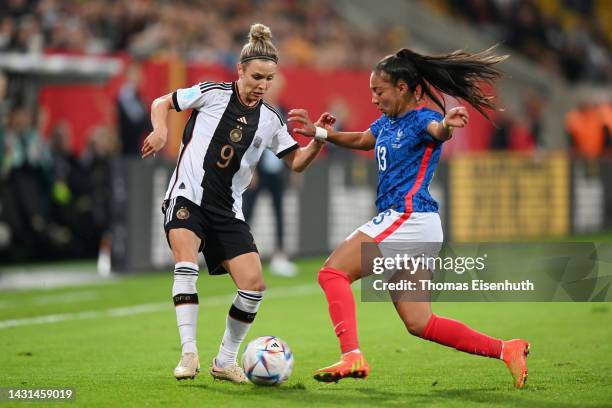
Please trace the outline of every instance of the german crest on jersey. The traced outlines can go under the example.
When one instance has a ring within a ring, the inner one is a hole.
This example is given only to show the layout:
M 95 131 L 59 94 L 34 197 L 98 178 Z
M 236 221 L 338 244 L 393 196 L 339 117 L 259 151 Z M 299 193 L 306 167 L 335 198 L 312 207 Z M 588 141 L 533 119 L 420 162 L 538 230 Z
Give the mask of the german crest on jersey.
M 188 209 L 185 207 L 181 207 L 176 213 L 176 217 L 179 219 L 184 220 L 188 218 L 189 218 L 190 214 Z
M 239 126 L 236 128 L 231 130 L 229 135 L 231 141 L 237 143 L 241 141 L 242 137 L 242 131 L 240 126 Z

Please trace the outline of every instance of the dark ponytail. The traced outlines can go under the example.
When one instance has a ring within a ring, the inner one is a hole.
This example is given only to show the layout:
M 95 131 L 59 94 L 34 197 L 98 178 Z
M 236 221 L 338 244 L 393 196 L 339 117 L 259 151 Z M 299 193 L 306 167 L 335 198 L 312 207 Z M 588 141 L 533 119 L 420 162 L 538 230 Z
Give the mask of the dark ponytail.
M 392 83 L 396 85 L 399 80 L 404 80 L 413 93 L 420 84 L 421 90 L 419 97 L 426 95 L 445 113 L 445 104 L 432 88 L 439 92 L 462 99 L 470 104 L 488 119 L 490 119 L 485 109 L 496 109 L 491 96 L 485 94 L 479 86 L 481 82 L 489 84 L 502 77 L 503 73 L 494 65 L 508 58 L 508 55 L 500 56 L 495 55 L 493 47 L 479 53 L 472 54 L 459 50 L 446 55 L 436 56 L 430 56 L 422 55 L 405 48 L 392 55 L 385 57 L 375 67 L 375 72 L 383 72 L 389 75 Z

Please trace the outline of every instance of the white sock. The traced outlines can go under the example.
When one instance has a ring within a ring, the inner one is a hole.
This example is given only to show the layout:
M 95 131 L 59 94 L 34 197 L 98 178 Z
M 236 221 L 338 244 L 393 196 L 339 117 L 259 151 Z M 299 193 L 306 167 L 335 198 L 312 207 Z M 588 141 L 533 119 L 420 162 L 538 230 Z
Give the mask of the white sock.
M 254 320 L 263 296 L 263 292 L 257 291 L 238 290 L 237 294 L 230 309 L 226 323 L 226 329 L 215 361 L 216 367 L 223 368 L 236 362 L 236 357 L 240 347 L 251 325 Z
M 198 314 L 198 299 L 196 285 L 198 277 L 198 265 L 190 262 L 179 262 L 175 264 L 174 277 L 174 282 L 172 292 L 175 307 L 177 323 L 182 347 L 182 353 L 192 352 L 197 353 L 196 340 L 196 333 Z

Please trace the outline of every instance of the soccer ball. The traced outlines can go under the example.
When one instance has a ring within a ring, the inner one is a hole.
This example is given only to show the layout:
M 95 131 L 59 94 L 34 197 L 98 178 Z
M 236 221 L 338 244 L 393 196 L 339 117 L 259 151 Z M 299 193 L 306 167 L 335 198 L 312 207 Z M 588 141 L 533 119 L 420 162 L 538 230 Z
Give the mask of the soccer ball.
M 253 340 L 247 345 L 242 356 L 242 365 L 248 379 L 253 383 L 259 385 L 279 385 L 289 378 L 292 372 L 294 362 L 292 353 L 288 345 L 282 339 L 272 336 L 264 336 Z

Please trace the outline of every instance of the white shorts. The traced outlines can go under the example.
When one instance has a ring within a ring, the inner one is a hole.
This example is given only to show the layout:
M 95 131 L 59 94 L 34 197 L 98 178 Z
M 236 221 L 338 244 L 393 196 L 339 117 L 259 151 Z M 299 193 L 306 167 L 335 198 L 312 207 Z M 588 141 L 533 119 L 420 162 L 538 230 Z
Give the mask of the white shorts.
M 373 239 L 378 243 L 383 255 L 388 256 L 398 253 L 407 254 L 411 256 L 417 256 L 424 255 L 432 257 L 438 256 L 443 240 L 443 233 L 439 214 L 435 212 L 421 213 L 401 213 L 390 209 L 380 213 L 368 222 L 359 227 L 351 236 L 357 231 L 364 233 Z

